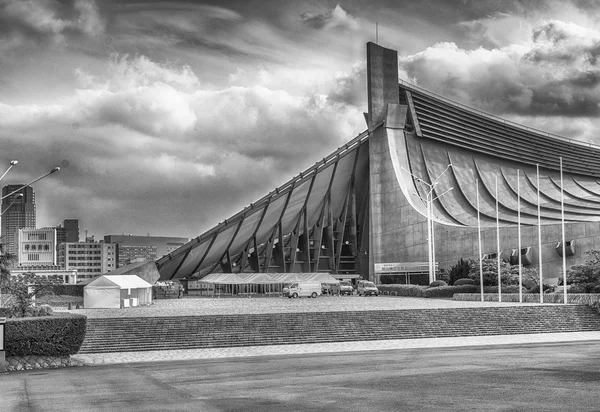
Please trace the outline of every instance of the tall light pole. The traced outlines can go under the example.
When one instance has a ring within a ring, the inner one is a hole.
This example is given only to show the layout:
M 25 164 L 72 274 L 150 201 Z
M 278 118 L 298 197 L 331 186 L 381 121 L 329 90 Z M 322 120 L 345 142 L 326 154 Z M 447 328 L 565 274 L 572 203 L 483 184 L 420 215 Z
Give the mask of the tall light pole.
M 21 193 L 17 193 L 19 194 L 16 194 L 12 201 L 5 209 L 0 212 L 0 216 L 4 215 L 5 212 L 9 210 L 12 205 L 17 202 L 17 200 L 21 201 L 23 198 L 23 194 Z
M 403 167 L 400 169 L 408 173 L 418 182 L 426 188 L 426 197 L 424 200 L 421 195 L 417 193 L 421 201 L 424 202 L 427 210 L 427 217 L 428 235 L 427 239 L 428 243 L 428 255 L 429 277 L 429 283 L 435 281 L 435 254 L 433 236 L 433 202 L 452 190 L 454 189 L 451 187 L 439 195 L 434 197 L 434 190 L 440 179 L 453 164 L 449 164 L 442 172 L 432 183 L 428 183 L 408 170 Z
M 45 174 L 22 186 L 16 190 L 4 196 L 0 197 L 0 201 L 1 201 L 15 194 L 20 191 L 24 188 L 29 186 L 50 175 L 59 171 L 61 167 L 55 167 Z M 7 174 L 10 169 L 18 163 L 18 160 L 12 160 L 8 168 L 0 178 L 0 180 Z M 14 204 L 17 198 L 21 197 L 22 199 L 23 195 L 19 193 L 13 200 L 13 202 L 5 210 L 0 213 L 0 216 Z M 2 301 L 2 295 L 0 290 L 0 305 Z M 0 234 L 1 236 L 5 234 Z
M 20 187 L 14 191 L 6 195 L 1 197 L 0 200 L 4 200 L 5 198 L 9 197 L 14 194 L 29 186 L 50 175 L 60 170 L 60 167 L 55 167 L 52 169 L 47 173 L 24 185 Z
M 0 180 L 10 171 L 12 167 L 16 165 L 18 162 L 18 160 L 12 160 L 9 166 L 2 176 L 0 176 Z
M 2 180 L 10 170 L 13 167 L 18 163 L 18 160 L 12 160 L 10 163 L 10 164 L 6 171 L 0 176 L 0 180 Z M 0 290 L 0 307 L 2 303 L 2 297 L 1 288 Z M 16 200 L 16 196 L 15 199 L 13 201 L 5 211 L 13 205 Z M 0 214 L 0 217 L 4 212 L 3 210 Z M 2 252 L 0 249 L 0 253 Z

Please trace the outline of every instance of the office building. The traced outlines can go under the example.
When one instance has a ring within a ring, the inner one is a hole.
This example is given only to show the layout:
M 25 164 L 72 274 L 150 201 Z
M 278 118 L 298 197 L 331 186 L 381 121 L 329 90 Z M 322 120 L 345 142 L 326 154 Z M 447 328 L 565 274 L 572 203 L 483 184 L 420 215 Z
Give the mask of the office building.
M 39 229 L 29 228 L 17 229 L 15 241 L 17 245 L 17 252 L 18 266 L 45 266 L 57 264 L 56 251 L 56 247 L 57 233 L 56 228 L 49 227 Z
M 7 185 L 2 188 L 2 195 L 3 199 L 0 207 L 2 212 L 0 234 L 1 242 L 4 247 L 4 251 L 16 255 L 18 247 L 15 237 L 19 229 L 36 227 L 36 214 L 35 195 L 32 187 L 24 187 L 23 183 L 22 184 Z
M 143 260 L 149 261 L 168 254 L 185 244 L 189 238 L 175 237 L 143 236 L 129 235 L 107 235 L 103 237 L 105 243 L 113 243 L 117 244 L 117 248 L 118 268 L 133 262 Z
M 81 280 L 110 272 L 116 268 L 116 255 L 115 244 L 100 243 L 94 242 L 65 242 L 58 245 L 58 265 L 67 270 L 76 270 L 78 279 Z
M 56 227 L 57 233 L 57 243 L 70 242 L 79 242 L 79 223 L 78 219 L 66 219 Z

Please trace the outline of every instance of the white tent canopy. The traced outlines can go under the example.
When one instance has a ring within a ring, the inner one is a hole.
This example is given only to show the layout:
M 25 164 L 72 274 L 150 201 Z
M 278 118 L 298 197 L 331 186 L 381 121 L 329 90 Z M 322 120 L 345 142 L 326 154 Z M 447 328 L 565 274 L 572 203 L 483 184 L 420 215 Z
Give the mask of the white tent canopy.
M 198 281 L 205 283 L 220 284 L 284 284 L 296 282 L 319 282 L 329 284 L 339 284 L 339 280 L 326 273 L 240 273 L 214 273 L 206 276 Z
M 84 287 L 84 308 L 120 308 L 126 306 L 136 306 L 136 304 L 152 304 L 152 285 L 139 277 L 135 275 L 104 275 L 95 279 Z

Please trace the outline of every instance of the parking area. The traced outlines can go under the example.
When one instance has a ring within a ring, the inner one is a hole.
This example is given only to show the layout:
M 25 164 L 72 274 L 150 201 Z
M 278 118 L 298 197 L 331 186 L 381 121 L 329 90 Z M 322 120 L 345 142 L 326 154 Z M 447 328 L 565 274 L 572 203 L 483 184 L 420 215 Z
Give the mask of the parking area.
M 279 296 L 254 298 L 208 297 L 188 297 L 177 299 L 156 300 L 153 305 L 118 309 L 76 309 L 69 312 L 83 314 L 91 318 L 106 317 L 179 316 L 279 313 L 302 312 L 368 311 L 375 310 L 439 309 L 446 308 L 481 307 L 528 305 L 537 305 L 533 303 L 483 302 L 455 301 L 447 299 L 428 299 L 404 297 L 382 296 L 337 296 L 323 295 L 316 298 L 306 298 L 290 299 Z M 66 307 L 58 310 L 66 311 Z

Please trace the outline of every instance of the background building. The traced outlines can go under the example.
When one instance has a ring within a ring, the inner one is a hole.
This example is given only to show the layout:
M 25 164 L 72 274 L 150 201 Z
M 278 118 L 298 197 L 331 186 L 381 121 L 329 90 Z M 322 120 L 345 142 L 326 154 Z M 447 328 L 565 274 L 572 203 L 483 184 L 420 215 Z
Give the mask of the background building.
M 2 214 L 1 219 L 1 242 L 4 246 L 5 252 L 17 254 L 17 245 L 15 238 L 18 229 L 29 228 L 36 228 L 36 214 L 35 195 L 32 187 L 24 187 L 23 189 L 24 184 L 15 184 L 13 185 L 7 185 L 2 188 L 2 198 L 15 191 L 17 192 L 3 199 L 1 205 Z M 16 198 L 20 194 L 23 196 Z
M 57 264 L 56 253 L 56 248 L 57 232 L 55 227 L 37 229 L 31 228 L 18 229 L 15 241 L 17 245 L 17 257 L 19 266 L 54 266 Z
M 107 235 L 103 238 L 105 243 L 113 243 L 117 244 L 117 255 L 118 267 L 124 266 L 133 262 L 137 262 L 141 260 L 151 261 L 168 254 L 187 243 L 188 238 L 174 237 L 143 236 L 129 235 Z
M 81 280 L 103 274 L 111 271 L 116 268 L 116 255 L 115 244 L 83 242 L 65 242 L 58 245 L 58 264 L 67 271 L 76 270 L 78 279 Z
M 66 219 L 56 227 L 57 233 L 57 244 L 65 242 L 79 242 L 79 223 L 78 219 Z

